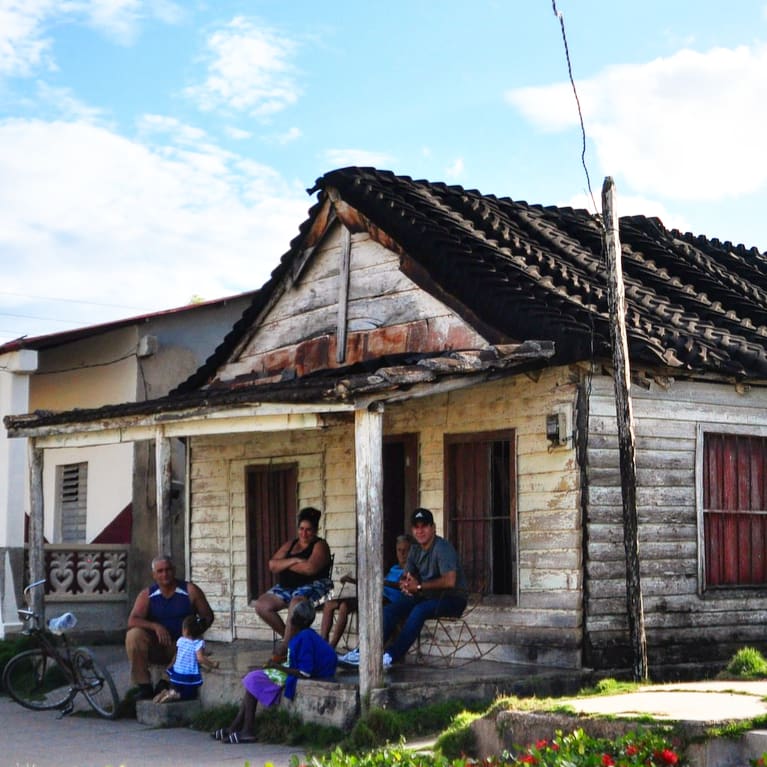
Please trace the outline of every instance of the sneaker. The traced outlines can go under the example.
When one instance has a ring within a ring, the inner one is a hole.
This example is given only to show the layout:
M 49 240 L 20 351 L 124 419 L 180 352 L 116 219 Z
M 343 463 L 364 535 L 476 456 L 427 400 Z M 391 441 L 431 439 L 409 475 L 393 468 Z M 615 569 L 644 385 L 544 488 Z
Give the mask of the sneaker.
M 393 660 L 391 656 L 388 652 L 384 652 L 382 661 L 384 669 L 388 669 L 392 666 Z
M 351 665 L 356 665 L 358 666 L 360 662 L 359 649 L 350 650 L 350 651 L 339 657 L 339 661 Z

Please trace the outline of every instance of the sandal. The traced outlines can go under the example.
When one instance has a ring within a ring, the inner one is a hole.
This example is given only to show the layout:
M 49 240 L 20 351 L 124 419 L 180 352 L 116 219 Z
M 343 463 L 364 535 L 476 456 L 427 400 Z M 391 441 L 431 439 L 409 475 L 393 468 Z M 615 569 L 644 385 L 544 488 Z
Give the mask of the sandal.
M 238 732 L 231 732 L 228 737 L 224 737 L 221 742 L 224 744 L 248 744 L 257 742 L 257 737 L 250 735 L 245 735 Z
M 230 733 L 228 728 L 220 728 L 210 733 L 211 738 L 218 741 L 223 741 L 227 737 L 228 737 Z
M 165 691 L 165 695 L 159 703 L 168 703 L 177 701 L 181 700 L 181 695 L 177 690 L 172 689 Z

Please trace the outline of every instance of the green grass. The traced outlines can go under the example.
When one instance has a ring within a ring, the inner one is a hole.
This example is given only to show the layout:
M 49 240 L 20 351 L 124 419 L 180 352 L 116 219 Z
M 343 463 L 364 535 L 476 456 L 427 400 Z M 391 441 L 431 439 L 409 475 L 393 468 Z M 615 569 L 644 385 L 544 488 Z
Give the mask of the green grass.
M 721 679 L 757 679 L 767 677 L 767 660 L 757 649 L 750 647 L 744 647 L 735 654 L 724 669 L 717 677 Z

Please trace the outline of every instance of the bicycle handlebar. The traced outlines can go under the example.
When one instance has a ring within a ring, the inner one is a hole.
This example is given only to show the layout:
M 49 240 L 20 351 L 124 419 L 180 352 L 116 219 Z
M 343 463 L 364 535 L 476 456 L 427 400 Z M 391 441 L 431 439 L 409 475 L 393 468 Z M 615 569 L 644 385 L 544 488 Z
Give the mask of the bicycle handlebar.
M 24 589 L 24 593 L 25 595 L 32 589 L 46 582 L 46 578 L 44 578 L 30 584 L 26 587 Z

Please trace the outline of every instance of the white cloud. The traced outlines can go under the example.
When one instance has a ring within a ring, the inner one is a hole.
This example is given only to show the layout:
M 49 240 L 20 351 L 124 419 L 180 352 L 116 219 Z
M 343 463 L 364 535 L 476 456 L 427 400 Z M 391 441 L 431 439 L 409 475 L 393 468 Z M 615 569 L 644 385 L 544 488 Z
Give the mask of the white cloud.
M 237 17 L 224 27 L 211 35 L 207 42 L 209 58 L 207 78 L 202 84 L 185 89 L 186 94 L 197 102 L 200 109 L 207 111 L 223 107 L 263 117 L 279 112 L 296 102 L 300 92 L 292 60 L 297 48 L 296 43 L 270 29 L 258 25 L 242 17 Z
M 185 304 L 194 293 L 208 299 L 260 287 L 286 250 L 312 202 L 301 188 L 287 184 L 273 169 L 251 162 L 203 140 L 191 141 L 198 132 L 175 121 L 153 116 L 144 121 L 156 130 L 150 137 L 164 140 L 152 147 L 123 138 L 102 127 L 82 122 L 47 123 L 37 120 L 7 120 L 0 123 L 0 265 L 5 293 L 28 293 L 31 284 L 37 294 L 159 309 Z
M 462 177 L 464 170 L 464 159 L 459 156 L 451 165 L 445 169 L 446 178 L 453 180 Z
M 104 114 L 103 110 L 88 105 L 75 97 L 70 88 L 58 88 L 52 87 L 43 82 L 37 82 L 37 93 L 40 101 L 54 108 L 59 119 L 96 123 L 104 119 Z
M 172 23 L 178 20 L 183 12 L 173 0 L 1 0 L 0 5 L 0 75 L 19 77 L 26 77 L 42 69 L 52 70 L 56 68 L 52 53 L 52 40 L 47 31 L 52 24 L 85 23 L 99 30 L 115 41 L 126 45 L 132 43 L 138 31 L 139 22 L 145 18 L 153 17 L 167 23 Z
M 244 140 L 252 137 L 252 133 L 249 131 L 231 126 L 225 126 L 224 130 L 232 139 L 237 140 Z
M 44 33 L 44 21 L 55 9 L 55 0 L 10 0 L 0 4 L 0 75 L 25 76 L 40 68 L 53 68 L 53 61 L 50 55 L 51 41 Z
M 657 200 L 634 195 L 622 195 L 619 190 L 616 194 L 615 203 L 619 217 L 637 215 L 659 218 L 667 229 L 678 229 L 683 232 L 689 231 L 689 225 L 686 218 L 675 211 L 671 210 Z M 555 204 L 562 206 L 567 206 L 577 209 L 584 209 L 592 213 L 601 213 L 601 209 L 596 211 L 595 212 L 591 197 L 584 193 L 572 197 L 566 201 Z M 595 200 L 597 205 L 601 207 L 601 198 L 595 191 Z
M 767 154 L 763 149 L 763 127 L 767 118 L 767 45 L 729 49 L 717 48 L 704 53 L 687 50 L 641 65 L 612 66 L 590 80 L 576 82 L 588 138 L 594 142 L 602 171 L 622 178 L 639 194 L 680 199 L 714 200 L 748 194 L 767 184 Z M 558 131 L 578 127 L 578 117 L 570 84 L 555 85 L 509 91 L 505 99 L 543 130 Z
M 290 129 L 277 137 L 277 143 L 283 145 L 289 144 L 298 139 L 303 135 L 301 130 L 297 127 L 291 127 Z
M 324 161 L 331 167 L 338 168 L 348 166 L 371 166 L 381 168 L 385 168 L 393 163 L 393 158 L 389 154 L 359 149 L 348 148 L 346 149 L 328 149 L 323 152 Z

